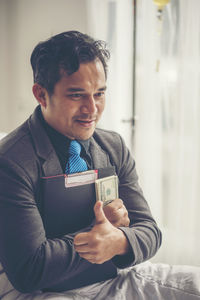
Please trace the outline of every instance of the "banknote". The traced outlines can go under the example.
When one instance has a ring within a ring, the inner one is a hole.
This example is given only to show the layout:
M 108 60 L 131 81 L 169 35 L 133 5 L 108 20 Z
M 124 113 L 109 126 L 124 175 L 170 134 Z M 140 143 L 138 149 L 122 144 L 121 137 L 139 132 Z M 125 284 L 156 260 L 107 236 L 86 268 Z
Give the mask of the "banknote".
M 98 201 L 102 201 L 104 206 L 108 204 L 114 200 L 115 199 L 119 197 L 118 194 L 118 177 L 114 175 L 112 176 L 106 177 L 99 179 L 95 180 L 96 199 Z

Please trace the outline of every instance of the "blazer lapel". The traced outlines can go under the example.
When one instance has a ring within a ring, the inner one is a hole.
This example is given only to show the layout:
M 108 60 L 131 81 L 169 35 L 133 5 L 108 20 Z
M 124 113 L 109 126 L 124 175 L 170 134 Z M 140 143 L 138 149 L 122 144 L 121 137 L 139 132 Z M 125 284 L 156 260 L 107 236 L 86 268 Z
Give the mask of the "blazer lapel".
M 58 158 L 54 150 L 53 150 L 48 157 L 44 162 L 42 165 L 43 170 L 44 174 L 45 177 L 54 176 L 58 175 L 63 174 L 63 170 L 62 169 Z
M 104 168 L 112 166 L 110 162 L 109 156 L 108 155 L 100 146 L 95 140 L 92 136 L 90 146 L 90 151 L 93 161 L 94 169 Z
M 34 112 L 30 118 L 28 122 L 29 123 L 29 127 L 35 147 L 37 155 L 43 160 L 42 169 L 43 169 L 43 173 L 45 177 L 58 175 L 63 173 L 59 160 L 53 147 L 44 129 L 38 116 L 38 111 L 39 107 L 37 107 Z

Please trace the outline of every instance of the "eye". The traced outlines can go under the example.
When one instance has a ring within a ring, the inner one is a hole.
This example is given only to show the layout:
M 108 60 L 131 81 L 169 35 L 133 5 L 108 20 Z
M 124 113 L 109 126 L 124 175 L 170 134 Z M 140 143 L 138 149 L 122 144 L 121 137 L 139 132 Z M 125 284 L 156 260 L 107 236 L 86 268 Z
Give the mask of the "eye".
M 96 92 L 95 97 L 96 97 L 100 98 L 104 96 L 105 94 L 105 92 L 103 91 L 101 91 L 97 93 Z
M 83 95 L 79 93 L 71 93 L 73 94 L 68 94 L 67 97 L 71 98 L 73 100 L 79 100 Z

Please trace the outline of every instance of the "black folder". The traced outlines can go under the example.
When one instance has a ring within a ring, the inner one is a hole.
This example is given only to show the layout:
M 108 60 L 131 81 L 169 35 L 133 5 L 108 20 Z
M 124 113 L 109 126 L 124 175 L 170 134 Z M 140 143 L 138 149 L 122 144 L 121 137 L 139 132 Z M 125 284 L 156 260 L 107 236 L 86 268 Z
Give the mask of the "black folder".
M 41 177 L 41 189 L 42 213 L 42 217 L 47 238 L 54 238 L 63 236 L 63 235 L 76 232 L 91 225 L 94 219 L 94 213 L 93 208 L 96 202 L 95 183 L 84 184 L 79 186 L 71 187 L 65 187 L 65 174 L 55 176 L 47 177 Z M 115 175 L 115 167 L 109 167 L 107 168 L 98 169 L 98 178 L 101 178 L 113 175 Z

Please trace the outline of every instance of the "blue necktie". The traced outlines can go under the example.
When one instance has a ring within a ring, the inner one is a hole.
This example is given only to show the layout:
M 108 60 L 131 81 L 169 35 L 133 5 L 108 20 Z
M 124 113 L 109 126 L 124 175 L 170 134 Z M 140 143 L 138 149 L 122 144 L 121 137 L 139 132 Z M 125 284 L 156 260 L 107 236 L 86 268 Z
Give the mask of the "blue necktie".
M 88 170 L 87 164 L 86 163 L 84 159 L 80 157 L 81 150 L 81 146 L 76 140 L 72 140 L 69 147 L 69 157 L 66 167 L 65 173 L 68 174 L 74 173 L 81 172 Z

